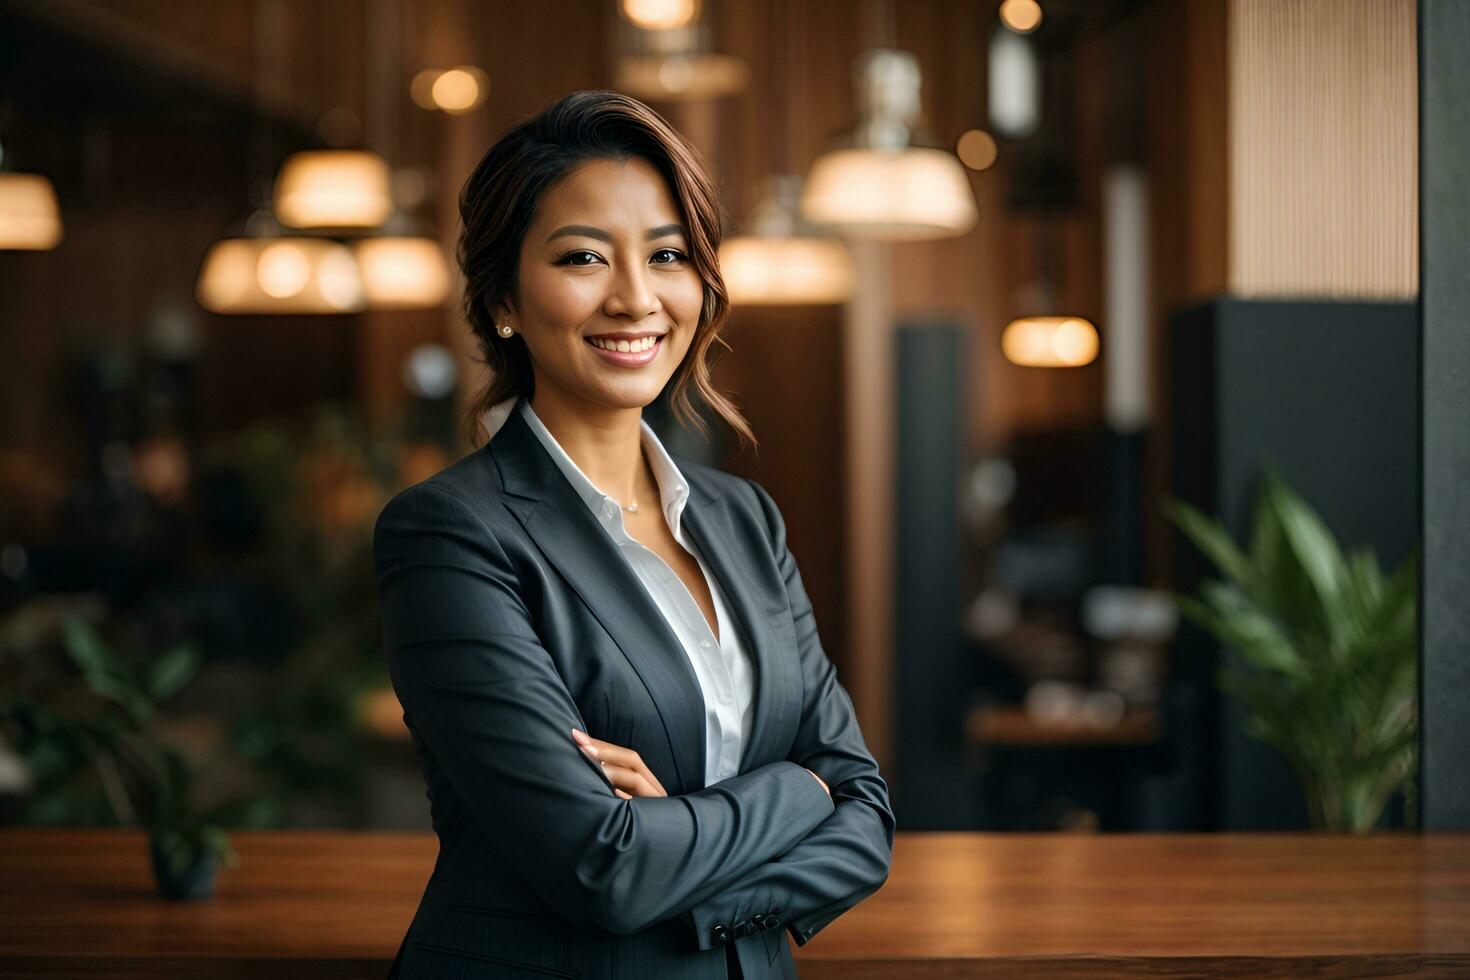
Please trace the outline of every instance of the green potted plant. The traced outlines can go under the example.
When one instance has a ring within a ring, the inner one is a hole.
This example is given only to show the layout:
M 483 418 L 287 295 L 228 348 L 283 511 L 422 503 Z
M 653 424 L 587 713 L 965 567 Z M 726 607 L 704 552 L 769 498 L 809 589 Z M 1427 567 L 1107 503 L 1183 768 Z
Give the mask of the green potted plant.
M 183 755 L 161 738 L 153 724 L 159 705 L 177 693 L 198 672 L 199 657 L 192 645 L 180 644 L 145 662 L 135 662 L 112 649 L 84 617 L 68 614 L 61 621 L 63 647 L 85 682 L 82 688 L 52 680 L 43 699 L 16 695 L 0 714 L 15 731 L 14 743 L 32 774 L 36 790 L 22 819 L 40 823 L 68 823 L 103 816 L 89 787 L 95 782 L 112 823 L 142 826 L 149 834 L 150 856 L 159 893 L 168 898 L 193 899 L 211 895 L 218 864 L 235 865 L 238 859 L 223 828 L 228 823 L 250 821 L 248 800 L 232 799 L 203 811 L 193 808 L 190 791 L 193 776 Z
M 1371 546 L 1345 555 L 1319 514 L 1291 489 L 1268 462 L 1257 495 L 1245 546 L 1238 546 L 1221 522 L 1172 497 L 1164 505 L 1171 520 L 1221 573 L 1222 579 L 1205 579 L 1197 597 L 1173 595 L 1182 614 L 1212 634 L 1239 659 L 1226 658 L 1217 672 L 1217 683 L 1243 705 L 1245 732 L 1276 747 L 1295 769 L 1303 785 L 1313 828 L 1361 833 L 1373 830 L 1389 800 L 1400 790 L 1412 806 L 1417 758 L 1417 545 L 1390 575 L 1383 572 Z

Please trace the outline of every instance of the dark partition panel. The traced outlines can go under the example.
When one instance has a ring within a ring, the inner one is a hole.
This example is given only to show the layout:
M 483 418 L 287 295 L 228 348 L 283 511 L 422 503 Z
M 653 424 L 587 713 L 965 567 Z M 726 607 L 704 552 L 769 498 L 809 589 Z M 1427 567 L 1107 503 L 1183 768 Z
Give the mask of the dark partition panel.
M 1426 829 L 1470 829 L 1470 637 L 1470 55 L 1470 0 L 1422 0 L 1420 7 L 1421 290 L 1423 345 L 1423 523 L 1425 540 L 1421 640 L 1422 723 L 1421 727 L 1423 824 Z
M 964 351 L 965 328 L 948 324 L 909 324 L 896 330 L 896 391 L 895 610 L 897 774 L 893 788 L 894 808 L 905 830 L 973 828 L 972 799 L 962 766 L 963 714 L 967 693 L 967 654 L 961 630 L 961 546 L 958 507 L 959 474 L 965 451 L 961 415 L 965 401 L 961 366 L 969 363 Z
M 1221 517 L 1236 536 L 1244 533 L 1264 459 L 1274 461 L 1286 479 L 1320 512 L 1346 548 L 1373 544 L 1381 563 L 1390 568 L 1406 555 L 1417 538 L 1419 487 L 1418 446 L 1418 333 L 1414 303 L 1267 302 L 1221 299 L 1176 315 L 1172 320 L 1173 482 L 1174 494 Z M 1184 629 L 1178 647 L 1178 682 L 1193 687 L 1211 707 L 1190 726 L 1205 763 L 1205 813 L 1214 815 L 1219 829 L 1283 829 L 1307 826 L 1305 804 L 1296 776 L 1278 752 L 1243 734 L 1236 705 L 1214 691 L 1213 673 L 1220 651 L 1196 629 Z M 1184 538 L 1175 536 L 1176 582 L 1181 591 L 1193 592 L 1202 574 L 1212 574 Z

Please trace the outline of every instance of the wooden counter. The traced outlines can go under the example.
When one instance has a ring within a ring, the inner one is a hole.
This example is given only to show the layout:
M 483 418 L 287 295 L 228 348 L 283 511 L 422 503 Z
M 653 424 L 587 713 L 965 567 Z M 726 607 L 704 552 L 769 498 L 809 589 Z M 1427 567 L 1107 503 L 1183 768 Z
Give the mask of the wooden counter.
M 882 890 L 836 921 L 796 954 L 803 980 L 975 976 L 1393 976 L 1470 976 L 1470 835 L 1384 834 L 1361 838 L 1286 834 L 1216 835 L 1105 835 L 900 833 L 891 876 Z M 128 830 L 0 830 L 0 976 L 383 977 L 437 856 L 436 840 L 422 833 L 237 832 L 240 867 L 222 870 L 216 897 L 202 903 L 171 903 L 155 898 L 142 834 Z

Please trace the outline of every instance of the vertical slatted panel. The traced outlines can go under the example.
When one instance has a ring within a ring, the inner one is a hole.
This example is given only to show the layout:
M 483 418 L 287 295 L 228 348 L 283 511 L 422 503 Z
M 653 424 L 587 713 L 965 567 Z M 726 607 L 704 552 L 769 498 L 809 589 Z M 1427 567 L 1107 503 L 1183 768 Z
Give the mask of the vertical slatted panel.
M 1241 296 L 1402 298 L 1418 294 L 1418 186 L 1416 29 L 1414 0 L 1233 0 L 1229 13 L 1230 203 L 1230 289 Z

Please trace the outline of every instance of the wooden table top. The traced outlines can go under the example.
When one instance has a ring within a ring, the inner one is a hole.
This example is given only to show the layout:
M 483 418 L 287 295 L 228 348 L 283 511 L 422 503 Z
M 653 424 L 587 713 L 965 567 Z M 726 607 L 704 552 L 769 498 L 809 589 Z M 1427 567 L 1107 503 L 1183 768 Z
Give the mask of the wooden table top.
M 976 975 L 1119 976 L 1202 974 L 1265 976 L 1470 975 L 1470 834 L 1385 833 L 1366 837 L 1298 834 L 1020 834 L 899 833 L 890 880 L 880 891 L 840 918 L 795 954 L 804 980 Z M 241 865 L 222 871 L 212 900 L 179 904 L 155 898 L 143 834 L 123 829 L 0 829 L 0 976 L 278 976 L 299 971 L 315 977 L 383 977 L 437 857 L 437 840 L 427 833 L 324 831 L 235 832 Z

